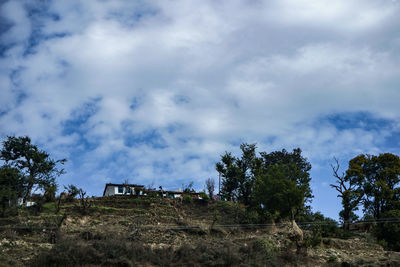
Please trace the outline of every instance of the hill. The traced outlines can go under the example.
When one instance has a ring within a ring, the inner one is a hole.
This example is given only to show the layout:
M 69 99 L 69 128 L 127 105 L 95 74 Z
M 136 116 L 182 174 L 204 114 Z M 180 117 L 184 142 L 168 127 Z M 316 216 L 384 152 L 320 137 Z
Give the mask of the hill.
M 273 225 L 251 225 L 251 214 L 247 213 L 243 207 L 230 202 L 210 202 L 202 200 L 190 199 L 179 200 L 173 199 L 118 197 L 92 198 L 91 205 L 84 216 L 77 200 L 61 205 L 57 215 L 55 203 L 46 203 L 40 213 L 31 208 L 19 210 L 19 215 L 0 220 L 0 261 L 2 266 L 86 266 L 169 266 L 173 265 L 184 266 L 341 266 L 400 266 L 400 253 L 383 250 L 368 233 L 357 233 L 345 238 L 329 237 L 321 237 L 310 231 L 304 230 L 304 241 L 298 241 L 291 222 L 280 222 Z

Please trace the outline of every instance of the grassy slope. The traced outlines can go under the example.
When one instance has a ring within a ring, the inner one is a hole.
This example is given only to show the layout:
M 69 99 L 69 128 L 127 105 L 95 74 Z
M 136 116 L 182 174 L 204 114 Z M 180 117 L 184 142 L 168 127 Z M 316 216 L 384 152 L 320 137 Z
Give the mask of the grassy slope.
M 178 200 L 121 198 L 110 197 L 95 199 L 87 215 L 83 216 L 76 207 L 76 202 L 63 205 L 58 215 L 55 215 L 55 208 L 53 203 L 46 204 L 44 211 L 38 216 L 29 215 L 28 211 L 20 212 L 19 216 L 0 221 L 1 226 L 31 226 L 32 230 L 22 229 L 3 229 L 0 234 L 0 263 L 5 266 L 32 265 L 110 265 L 142 266 L 155 265 L 190 265 L 194 266 L 207 265 L 227 266 L 232 265 L 318 266 L 325 265 L 334 266 L 344 262 L 354 266 L 384 265 L 395 266 L 400 263 L 400 253 L 386 252 L 379 246 L 373 243 L 368 235 L 360 235 L 350 240 L 325 239 L 320 246 L 313 248 L 304 248 L 297 253 L 295 244 L 290 238 L 290 228 L 286 225 L 259 228 L 225 227 L 220 226 L 247 222 L 243 207 L 227 202 L 206 203 L 202 202 L 182 203 Z M 56 226 L 64 214 L 68 214 L 58 231 L 49 229 L 44 231 L 39 228 Z

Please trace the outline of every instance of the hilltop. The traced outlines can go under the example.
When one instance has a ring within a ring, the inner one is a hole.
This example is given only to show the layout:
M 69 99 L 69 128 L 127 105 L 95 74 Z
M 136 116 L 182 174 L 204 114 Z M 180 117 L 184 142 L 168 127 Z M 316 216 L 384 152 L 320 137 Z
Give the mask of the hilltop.
M 343 239 L 331 237 L 316 238 L 311 231 L 304 231 L 304 239 L 299 250 L 295 242 L 292 228 L 290 222 L 281 222 L 274 225 L 249 225 L 251 219 L 243 207 L 230 202 L 197 200 L 193 199 L 183 201 L 174 199 L 118 197 L 93 198 L 85 216 L 79 208 L 77 201 L 62 204 L 57 215 L 54 203 L 46 203 L 40 215 L 35 215 L 33 209 L 20 210 L 19 215 L 1 220 L 0 249 L 1 253 L 0 260 L 3 266 L 85 265 L 152 266 L 188 265 L 195 266 L 205 265 L 214 266 L 283 266 L 400 266 L 400 253 L 396 252 L 384 251 L 381 246 L 376 244 L 368 233 L 358 233 Z

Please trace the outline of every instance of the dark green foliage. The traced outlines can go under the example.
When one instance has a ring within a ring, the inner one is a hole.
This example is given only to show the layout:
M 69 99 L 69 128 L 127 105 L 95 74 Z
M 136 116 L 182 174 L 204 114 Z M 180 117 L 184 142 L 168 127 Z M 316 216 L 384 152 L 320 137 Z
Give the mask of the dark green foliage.
M 389 153 L 385 153 L 378 156 L 368 155 L 360 155 L 349 161 L 349 168 L 346 173 L 347 177 L 362 189 L 364 210 L 367 214 L 371 214 L 376 219 L 381 219 L 382 214 L 390 210 L 399 209 L 400 193 L 399 182 L 400 184 L 400 158 L 396 155 Z
M 31 192 L 35 187 L 43 189 L 56 184 L 55 178 L 64 173 L 64 169 L 58 169 L 57 164 L 64 164 L 66 160 L 65 159 L 59 160 L 54 160 L 50 158 L 49 154 L 38 149 L 36 145 L 31 144 L 31 140 L 28 136 L 22 137 L 15 137 L 9 136 L 6 141 L 3 142 L 3 147 L 0 153 L 0 159 L 4 161 L 11 166 L 19 170 L 23 177 L 25 186 L 24 203 L 31 193 Z
M 295 218 L 303 210 L 307 209 L 306 203 L 313 197 L 310 186 L 311 179 L 309 173 L 312 165 L 301 154 L 301 149 L 295 149 L 291 152 L 287 152 L 285 149 L 269 153 L 261 152 L 259 157 L 256 156 L 256 144 L 242 144 L 240 147 L 243 155 L 239 158 L 233 156 L 228 152 L 221 156 L 221 162 L 216 163 L 216 168 L 222 177 L 222 198 L 229 200 L 233 200 L 248 206 L 251 210 L 255 210 L 259 212 L 259 219 Z
M 333 167 L 334 175 L 337 179 L 337 184 L 332 186 L 340 193 L 339 195 L 342 199 L 343 210 L 339 213 L 344 223 L 344 229 L 348 229 L 349 224 L 356 219 L 354 211 L 361 202 L 364 207 L 364 218 L 368 221 L 360 224 L 365 232 L 374 227 L 376 221 L 376 226 L 373 232 L 380 243 L 390 249 L 400 250 L 400 228 L 397 223 L 390 221 L 400 219 L 400 158 L 396 155 L 389 153 L 385 153 L 378 156 L 370 155 L 360 155 L 350 160 L 348 170 L 341 177 L 337 172 L 340 166 Z
M 297 186 L 296 182 L 289 179 L 287 179 L 287 173 L 291 171 L 288 166 L 282 165 L 276 165 L 268 168 L 265 174 L 261 174 L 257 178 L 254 190 L 254 202 L 262 206 L 262 209 L 272 214 L 278 214 L 278 218 L 294 218 L 295 211 L 302 208 L 304 204 L 304 191 L 301 187 Z
M 44 198 L 44 202 L 52 202 L 56 200 L 56 196 L 57 186 L 56 184 L 51 184 L 44 187 L 44 189 L 45 191 L 43 196 Z
M 209 201 L 209 195 L 208 195 L 204 192 L 200 192 L 199 195 L 199 197 L 203 198 L 202 199 L 207 201 L 208 199 Z
M 336 237 L 338 233 L 339 229 L 338 223 L 334 220 L 330 218 L 323 216 L 323 214 L 319 212 L 316 212 L 312 214 L 312 221 L 311 221 L 313 224 L 311 228 L 315 228 L 318 229 L 321 234 L 322 237 Z
M 285 174 L 286 178 L 296 183 L 301 189 L 304 193 L 304 202 L 306 202 L 313 197 L 310 185 L 311 178 L 309 172 L 311 169 L 311 164 L 301 155 L 302 151 L 299 147 L 291 152 L 285 150 L 272 152 L 271 153 L 261 152 L 260 154 L 262 158 L 262 166 L 265 173 L 271 167 L 279 165 L 283 165 L 287 167 Z
M 17 198 L 22 196 L 24 192 L 23 181 L 22 176 L 18 170 L 18 169 L 6 165 L 0 167 L 0 197 L 2 212 L 2 217 L 4 217 L 10 201 L 12 202 L 17 200 Z
M 193 197 L 191 195 L 185 194 L 184 193 L 183 199 L 183 203 L 184 203 L 188 204 L 193 203 Z
M 392 210 L 386 212 L 382 214 L 382 222 L 378 223 L 374 231 L 376 238 L 381 241 L 381 244 L 385 245 L 389 249 L 397 251 L 400 251 L 400 210 Z
M 64 189 L 67 190 L 67 201 L 71 201 L 79 194 L 80 190 L 80 189 L 75 186 L 76 185 L 71 184 L 67 186 L 64 186 Z
M 216 163 L 216 170 L 222 175 L 222 187 L 221 194 L 224 199 L 229 200 L 235 200 L 246 205 L 250 204 L 250 199 L 254 182 L 254 175 L 260 162 L 255 153 L 256 148 L 256 144 L 242 144 L 240 147 L 242 154 L 241 158 L 233 157 L 231 153 L 227 152 L 221 157 L 221 162 Z
M 188 193 L 195 192 L 195 190 L 193 188 L 194 183 L 193 181 L 188 184 L 189 185 L 183 186 L 183 192 Z

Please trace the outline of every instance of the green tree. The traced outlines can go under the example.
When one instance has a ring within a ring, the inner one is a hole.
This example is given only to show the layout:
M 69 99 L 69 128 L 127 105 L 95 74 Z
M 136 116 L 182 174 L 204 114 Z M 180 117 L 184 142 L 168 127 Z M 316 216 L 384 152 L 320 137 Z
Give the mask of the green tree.
M 264 173 L 257 175 L 254 191 L 254 202 L 261 207 L 261 209 L 266 211 L 270 214 L 280 218 L 289 218 L 294 220 L 297 211 L 303 208 L 305 199 L 304 196 L 304 188 L 300 186 L 294 181 L 288 178 L 291 172 L 290 166 L 282 164 L 270 166 Z
M 256 150 L 256 144 L 249 144 L 243 143 L 240 147 L 242 154 L 241 158 L 233 157 L 231 153 L 227 152 L 221 157 L 221 162 L 216 163 L 216 170 L 222 175 L 222 193 L 223 197 L 229 200 L 235 200 L 247 205 L 250 203 L 250 199 L 254 183 L 254 176 L 260 164 L 260 159 L 257 158 L 255 150 Z
M 221 162 L 216 163 L 216 169 L 220 174 L 222 178 L 222 184 L 221 195 L 224 199 L 229 200 L 233 200 L 237 198 L 238 183 L 239 169 L 236 163 L 236 158 L 232 156 L 231 152 L 225 152 L 225 154 L 221 156 Z
M 0 167 L 0 195 L 2 210 L 2 217 L 4 217 L 8 206 L 10 201 L 15 201 L 17 198 L 22 196 L 24 189 L 22 176 L 18 170 L 7 165 L 5 165 Z
M 304 203 L 308 202 L 313 197 L 312 192 L 310 185 L 311 178 L 309 172 L 312 167 L 306 158 L 301 155 L 302 151 L 299 147 L 290 152 L 284 149 L 281 151 L 275 151 L 270 153 L 262 152 L 260 154 L 262 158 L 262 167 L 264 173 L 268 171 L 271 167 L 278 165 L 284 165 L 288 167 L 287 171 L 285 172 L 286 178 L 296 183 L 297 186 L 301 188 L 304 193 Z
M 363 196 L 362 200 L 364 207 L 364 211 L 368 214 L 372 215 L 375 219 L 380 219 L 383 213 L 400 208 L 399 207 L 400 195 L 400 190 L 399 186 L 400 180 L 400 158 L 396 155 L 389 153 L 385 153 L 378 156 L 370 155 L 360 155 L 349 161 L 349 169 L 345 172 L 348 179 L 353 180 L 356 185 L 362 189 Z
M 33 189 L 38 188 L 45 189 L 52 185 L 55 185 L 55 178 L 64 173 L 64 169 L 58 169 L 56 165 L 65 163 L 67 159 L 55 160 L 51 159 L 47 152 L 39 150 L 36 145 L 31 144 L 31 140 L 28 136 L 22 137 L 17 137 L 9 136 L 6 141 L 3 142 L 3 147 L 0 153 L 0 159 L 5 161 L 6 163 L 15 168 L 23 175 L 24 183 L 26 186 L 23 198 L 24 202 L 29 198 Z

